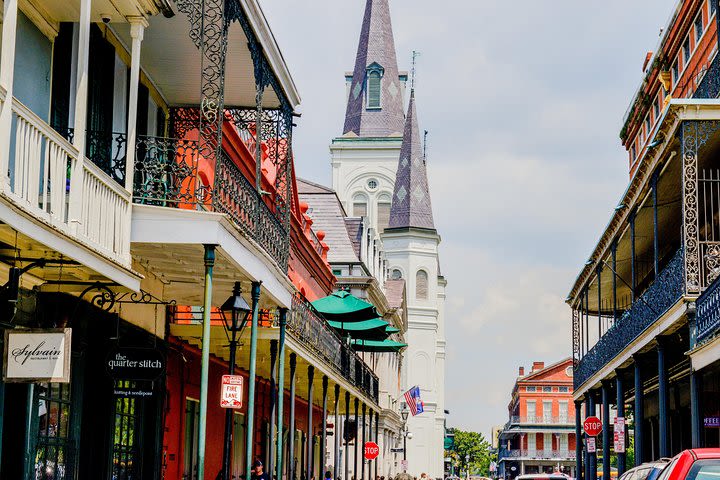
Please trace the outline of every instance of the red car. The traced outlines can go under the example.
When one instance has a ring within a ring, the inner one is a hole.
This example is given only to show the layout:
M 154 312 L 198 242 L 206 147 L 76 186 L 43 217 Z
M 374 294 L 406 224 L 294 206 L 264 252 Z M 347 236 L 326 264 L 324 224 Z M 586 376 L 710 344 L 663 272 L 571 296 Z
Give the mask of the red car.
M 686 450 L 675 456 L 659 475 L 657 480 L 720 480 L 720 448 L 706 448 L 698 449 Z

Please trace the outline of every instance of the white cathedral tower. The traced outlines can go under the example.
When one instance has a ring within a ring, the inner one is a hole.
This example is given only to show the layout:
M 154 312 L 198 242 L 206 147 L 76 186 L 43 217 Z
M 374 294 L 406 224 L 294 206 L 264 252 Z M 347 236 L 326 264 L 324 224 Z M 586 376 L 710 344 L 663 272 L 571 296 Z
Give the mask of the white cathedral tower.
M 398 71 L 388 0 L 367 0 L 354 71 L 346 76 L 348 94 L 346 117 L 342 136 L 334 139 L 330 147 L 334 188 L 350 216 L 367 216 L 379 235 L 377 247 L 383 249 L 389 276 L 405 279 L 408 314 L 407 348 L 404 352 L 403 390 L 418 385 L 426 411 L 408 419 L 408 428 L 412 435 L 407 444 L 408 472 L 418 477 L 424 472 L 431 478 L 444 478 L 444 462 L 445 405 L 444 398 L 445 370 L 445 342 L 444 311 L 446 282 L 441 273 L 438 249 L 440 238 L 434 224 L 424 155 L 417 118 L 414 91 L 411 90 L 407 116 L 403 115 L 405 85 L 407 77 Z

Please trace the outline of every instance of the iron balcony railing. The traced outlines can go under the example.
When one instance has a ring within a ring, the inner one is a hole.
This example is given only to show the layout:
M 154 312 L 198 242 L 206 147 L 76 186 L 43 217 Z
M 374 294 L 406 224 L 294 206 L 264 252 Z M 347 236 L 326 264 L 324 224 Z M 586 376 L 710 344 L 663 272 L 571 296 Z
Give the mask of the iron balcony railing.
M 570 425 L 574 424 L 574 420 L 572 420 L 567 416 L 511 416 L 509 424 L 514 425 L 528 424 L 537 425 Z
M 533 450 L 527 449 L 500 449 L 498 456 L 499 459 L 514 459 L 521 458 L 545 460 L 570 460 L 575 459 L 575 451 L 567 449 L 558 450 L 538 449 Z
M 574 382 L 575 388 L 579 387 L 609 362 L 683 297 L 684 289 L 684 260 L 683 249 L 680 248 L 653 282 L 647 289 L 633 304 L 605 333 L 599 340 L 578 362 L 574 372 Z
M 717 334 L 720 329 L 720 277 L 713 281 L 697 300 L 696 305 L 697 338 L 698 342 L 703 342 Z
M 329 326 L 313 309 L 311 305 L 297 293 L 293 298 L 292 307 L 287 324 L 287 330 L 289 335 L 322 358 L 336 372 L 377 403 L 379 399 L 379 383 L 378 378 L 356 353 Z

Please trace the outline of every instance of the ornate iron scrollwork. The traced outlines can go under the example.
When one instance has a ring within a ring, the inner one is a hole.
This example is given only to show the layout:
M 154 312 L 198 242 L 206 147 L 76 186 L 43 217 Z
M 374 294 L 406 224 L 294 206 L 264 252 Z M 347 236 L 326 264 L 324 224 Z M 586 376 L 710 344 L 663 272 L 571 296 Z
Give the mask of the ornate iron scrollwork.
M 706 275 L 706 285 L 710 285 L 720 274 L 720 243 L 715 244 L 708 244 L 704 256 Z
M 89 302 L 94 306 L 99 308 L 104 311 L 110 311 L 115 304 L 115 293 L 105 284 L 97 282 L 87 287 L 78 297 L 78 302 L 82 300 L 87 294 L 93 291 L 97 292 L 90 298 Z

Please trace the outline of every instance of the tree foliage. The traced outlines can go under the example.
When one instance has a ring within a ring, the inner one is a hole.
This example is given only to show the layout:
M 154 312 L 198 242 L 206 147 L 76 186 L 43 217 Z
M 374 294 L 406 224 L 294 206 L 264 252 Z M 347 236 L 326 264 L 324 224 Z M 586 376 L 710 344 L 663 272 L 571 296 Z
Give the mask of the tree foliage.
M 481 433 L 467 431 L 451 428 L 448 433 L 454 434 L 454 444 L 451 450 L 448 451 L 448 455 L 451 459 L 453 465 L 460 471 L 467 471 L 469 468 L 470 474 L 477 475 L 488 476 L 490 464 L 493 460 L 492 456 L 490 452 L 491 446 L 485 439 Z

